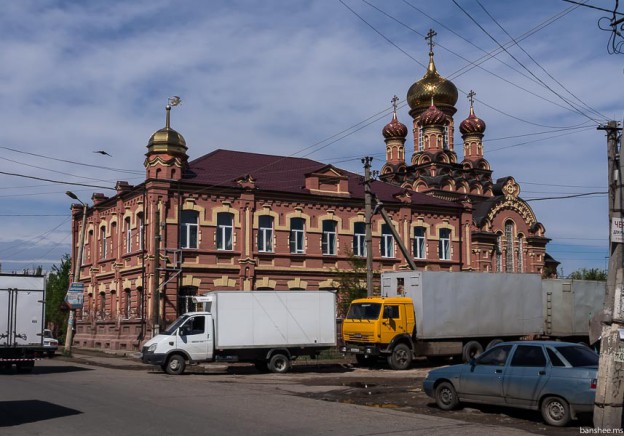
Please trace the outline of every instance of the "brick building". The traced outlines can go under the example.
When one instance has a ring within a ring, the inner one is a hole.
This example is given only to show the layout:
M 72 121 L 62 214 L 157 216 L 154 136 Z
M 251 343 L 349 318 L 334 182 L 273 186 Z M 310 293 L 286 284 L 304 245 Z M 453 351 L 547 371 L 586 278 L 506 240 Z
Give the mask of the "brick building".
M 190 296 L 212 290 L 256 290 L 335 289 L 339 271 L 351 269 L 351 256 L 365 257 L 364 187 L 361 176 L 330 165 L 307 159 L 223 150 L 217 150 L 191 161 L 184 137 L 170 127 L 170 106 L 166 107 L 166 126 L 152 135 L 147 145 L 145 182 L 135 186 L 118 181 L 114 197 L 94 193 L 88 213 L 79 280 L 85 284 L 85 307 L 78 312 L 75 340 L 77 346 L 118 349 L 139 349 L 141 342 L 150 338 L 156 325 L 164 326 L 191 307 Z M 409 163 L 405 159 L 406 126 L 397 120 L 396 107 L 391 121 L 383 129 L 387 157 L 379 180 L 371 184 L 372 191 L 383 204 L 404 244 L 408 247 L 418 268 L 454 271 L 504 271 L 543 273 L 547 239 L 531 208 L 519 197 L 519 186 L 511 176 L 493 181 L 491 168 L 483 156 L 484 122 L 475 116 L 473 108 L 459 127 L 464 141 L 464 159 L 460 163 L 454 150 L 453 129 L 457 88 L 437 74 L 431 50 L 429 70 L 407 93 L 414 125 L 414 149 Z M 372 217 L 374 270 L 378 271 L 403 269 L 408 266 L 387 225 L 378 214 Z M 73 260 L 77 258 L 83 207 L 73 204 Z

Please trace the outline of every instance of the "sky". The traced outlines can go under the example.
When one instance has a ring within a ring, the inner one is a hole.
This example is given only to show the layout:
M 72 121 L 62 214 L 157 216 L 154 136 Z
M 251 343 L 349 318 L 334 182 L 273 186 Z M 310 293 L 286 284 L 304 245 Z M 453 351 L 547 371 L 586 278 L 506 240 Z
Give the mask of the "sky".
M 468 91 L 475 90 L 474 112 L 487 123 L 483 151 L 497 178 L 513 176 L 551 240 L 546 251 L 561 263 L 559 272 L 565 276 L 580 268 L 606 268 L 608 256 L 607 145 L 605 132 L 596 128 L 610 120 L 622 121 L 622 84 L 624 55 L 610 53 L 611 33 L 601 29 L 613 14 L 561 0 L 263 0 L 188 0 L 80 1 L 25 0 L 4 3 L 0 21 L 0 216 L 0 261 L 3 273 L 42 266 L 47 271 L 71 250 L 70 190 L 89 205 L 94 191 L 111 195 L 118 179 L 137 185 L 145 178 L 143 163 L 149 137 L 165 125 L 165 107 L 169 96 L 181 96 L 182 104 L 172 109 L 171 126 L 185 137 L 192 160 L 219 148 L 309 158 L 362 174 L 362 157 L 373 156 L 373 170 L 380 170 L 386 155 L 381 129 L 391 120 L 391 97 L 399 96 L 398 120 L 411 126 L 405 99 L 408 88 L 424 75 L 429 50 L 424 37 L 431 27 L 435 32 L 435 62 L 441 75 L 453 81 L 459 91 L 455 126 L 469 114 Z M 586 5 L 613 10 L 616 0 L 589 0 Z M 461 157 L 460 136 L 456 129 L 456 149 Z M 414 139 L 409 133 L 407 150 Z

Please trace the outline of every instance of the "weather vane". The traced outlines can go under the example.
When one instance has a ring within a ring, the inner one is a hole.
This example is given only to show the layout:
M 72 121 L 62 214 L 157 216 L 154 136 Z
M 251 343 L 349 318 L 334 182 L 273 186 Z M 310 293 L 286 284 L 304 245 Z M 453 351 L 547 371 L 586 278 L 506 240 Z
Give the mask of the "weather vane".
M 182 101 L 180 97 L 178 96 L 173 96 L 168 98 L 168 103 L 166 107 L 166 128 L 170 128 L 170 114 L 171 108 L 180 105 Z

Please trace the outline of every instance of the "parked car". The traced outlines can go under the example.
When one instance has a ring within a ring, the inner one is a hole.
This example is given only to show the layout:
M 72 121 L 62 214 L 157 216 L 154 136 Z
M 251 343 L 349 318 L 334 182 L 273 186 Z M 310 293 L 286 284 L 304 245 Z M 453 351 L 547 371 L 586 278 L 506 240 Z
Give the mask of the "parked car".
M 48 329 L 43 329 L 43 343 L 44 349 L 47 353 L 49 357 L 53 357 L 55 353 L 58 349 L 58 344 L 59 346 L 58 340 L 54 338 L 52 332 Z
M 543 341 L 523 341 L 521 342 L 504 342 L 489 349 L 468 363 L 440 368 L 430 371 L 423 383 L 424 390 L 428 396 L 433 398 L 440 409 L 449 410 L 456 408 L 460 402 L 480 403 L 538 410 L 547 424 L 554 426 L 565 426 L 580 413 L 593 412 L 599 355 L 585 345 L 565 342 Z

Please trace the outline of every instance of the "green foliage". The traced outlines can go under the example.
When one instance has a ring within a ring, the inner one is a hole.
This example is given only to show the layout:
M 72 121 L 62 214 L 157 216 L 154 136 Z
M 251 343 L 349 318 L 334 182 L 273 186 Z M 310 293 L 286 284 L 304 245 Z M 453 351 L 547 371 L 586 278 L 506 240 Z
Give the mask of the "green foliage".
M 607 281 L 607 271 L 596 268 L 586 269 L 587 268 L 582 268 L 578 270 L 571 273 L 568 278 L 576 280 L 584 280 L 603 281 Z
M 55 337 L 61 339 L 65 337 L 67 323 L 68 311 L 63 309 L 64 298 L 69 288 L 69 279 L 71 268 L 71 261 L 69 255 L 65 254 L 61 260 L 60 266 L 54 265 L 48 276 L 46 292 L 46 304 L 45 308 L 46 320 L 46 325 L 49 325 Z
M 352 269 L 346 270 L 336 270 L 338 277 L 338 316 L 344 318 L 348 310 L 350 303 L 355 299 L 367 297 L 366 280 L 366 259 L 355 257 L 350 251 L 347 258 Z

